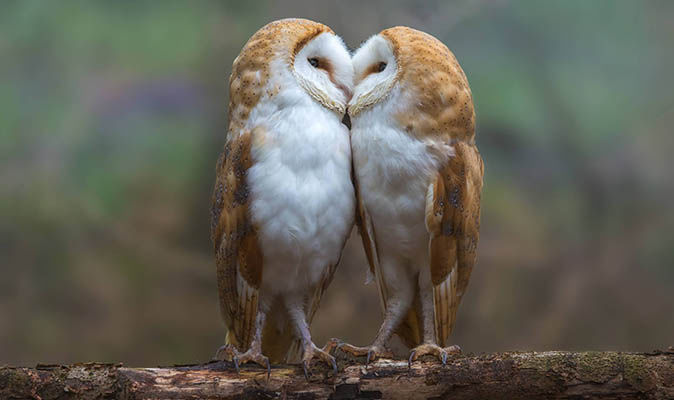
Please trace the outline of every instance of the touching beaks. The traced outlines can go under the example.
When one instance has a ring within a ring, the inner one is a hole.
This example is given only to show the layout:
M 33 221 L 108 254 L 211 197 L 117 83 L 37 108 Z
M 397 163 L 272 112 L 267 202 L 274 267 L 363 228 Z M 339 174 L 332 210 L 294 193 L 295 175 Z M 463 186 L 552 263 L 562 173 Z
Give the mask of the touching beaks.
M 351 122 L 350 117 L 348 113 L 348 108 L 347 111 L 345 113 L 341 122 L 350 130 L 351 128 Z

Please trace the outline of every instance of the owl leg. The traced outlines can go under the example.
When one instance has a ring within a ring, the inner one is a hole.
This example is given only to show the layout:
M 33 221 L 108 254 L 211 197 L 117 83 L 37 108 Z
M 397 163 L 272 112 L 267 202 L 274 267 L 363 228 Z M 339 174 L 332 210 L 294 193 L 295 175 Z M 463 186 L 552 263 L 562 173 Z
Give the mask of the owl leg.
M 368 347 L 358 347 L 344 343 L 339 346 L 340 350 L 347 352 L 355 356 L 366 356 L 366 364 L 379 358 L 393 358 L 393 353 L 385 347 L 389 340 L 407 313 L 413 301 L 413 293 L 410 286 L 409 291 L 400 286 L 400 289 L 390 295 L 386 302 L 386 311 L 384 320 L 373 343 Z
M 335 358 L 329 354 L 330 349 L 336 345 L 334 339 L 328 342 L 324 349 L 319 348 L 313 343 L 303 306 L 296 302 L 288 303 L 288 311 L 297 331 L 298 335 L 302 342 L 303 350 L 302 364 L 305 377 L 309 381 L 308 372 L 311 362 L 314 358 L 318 358 L 328 364 L 333 370 L 335 375 L 337 372 L 337 366 Z
M 215 358 L 220 360 L 231 359 L 235 366 L 237 373 L 240 371 L 240 365 L 250 362 L 254 362 L 261 366 L 267 370 L 267 377 L 269 378 L 271 370 L 271 366 L 268 358 L 262 354 L 262 332 L 266 316 L 264 311 L 258 310 L 256 319 L 254 336 L 249 348 L 245 353 L 240 353 L 233 345 L 229 344 L 222 346 L 216 353 Z
M 339 346 L 341 350 L 352 354 L 355 356 L 366 356 L 366 364 L 379 358 L 393 358 L 392 352 L 385 347 L 387 343 L 407 312 L 411 304 L 411 300 L 402 302 L 392 296 L 387 302 L 387 308 L 384 320 L 373 343 L 368 347 L 359 347 L 344 343 Z
M 402 320 L 406 313 L 410 305 L 404 306 L 391 297 L 387 303 L 387 308 L 384 320 L 373 343 L 367 347 L 361 347 L 355 346 L 345 343 L 339 344 L 339 349 L 343 351 L 351 354 L 357 357 L 362 356 L 366 356 L 366 365 L 378 358 L 393 358 L 393 354 L 386 346 L 395 330 Z
M 454 345 L 444 348 L 437 345 L 435 329 L 435 311 L 432 286 L 430 282 L 430 277 L 428 273 L 424 274 L 420 274 L 419 283 L 421 288 L 420 292 L 422 309 L 423 325 L 423 344 L 412 349 L 408 361 L 408 367 L 411 368 L 411 364 L 419 358 L 425 355 L 432 355 L 436 357 L 441 361 L 443 365 L 446 365 L 448 354 L 457 354 L 461 352 L 459 346 Z

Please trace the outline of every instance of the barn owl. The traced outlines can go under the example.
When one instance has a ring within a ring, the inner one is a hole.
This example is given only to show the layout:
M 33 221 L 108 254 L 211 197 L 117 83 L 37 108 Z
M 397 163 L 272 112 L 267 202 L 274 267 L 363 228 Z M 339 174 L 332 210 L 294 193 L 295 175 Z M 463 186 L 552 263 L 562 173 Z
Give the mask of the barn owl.
M 367 360 L 391 355 L 385 346 L 394 332 L 412 349 L 409 364 L 426 353 L 436 356 L 445 364 L 448 353 L 459 351 L 458 346 L 448 346 L 448 338 L 454 325 L 457 309 L 464 293 L 476 258 L 476 248 L 479 236 L 480 202 L 483 172 L 483 163 L 474 140 L 475 117 L 471 92 L 465 75 L 452 53 L 440 41 L 425 33 L 405 27 L 393 27 L 368 39 L 353 55 L 355 91 L 348 107 L 351 120 L 352 150 L 357 197 L 357 221 L 372 274 L 376 280 L 385 318 L 372 345 L 364 348 L 345 344 L 340 348 L 358 355 L 367 355 Z
M 216 177 L 211 210 L 211 237 L 216 255 L 217 277 L 221 313 L 227 328 L 225 343 L 216 354 L 217 359 L 233 359 L 238 370 L 240 363 L 252 361 L 269 369 L 270 362 L 283 362 L 292 347 L 301 350 L 305 371 L 313 358 L 323 360 L 336 369 L 335 359 L 312 342 L 309 327 L 323 292 L 330 282 L 345 242 L 354 224 L 355 210 L 355 195 L 351 177 L 351 153 L 348 127 L 341 123 L 353 87 L 353 71 L 350 56 L 342 40 L 325 25 L 304 19 L 286 19 L 269 23 L 252 36 L 234 61 L 229 86 L 229 126 L 224 149 L 216 165 Z

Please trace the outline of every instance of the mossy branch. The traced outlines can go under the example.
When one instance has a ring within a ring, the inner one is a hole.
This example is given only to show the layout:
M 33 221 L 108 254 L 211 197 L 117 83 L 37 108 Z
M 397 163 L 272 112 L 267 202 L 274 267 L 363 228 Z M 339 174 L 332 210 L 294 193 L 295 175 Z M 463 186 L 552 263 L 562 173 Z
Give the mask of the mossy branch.
M 380 360 L 368 366 L 339 354 L 340 371 L 335 377 L 327 367 L 315 364 L 308 382 L 304 377 L 301 367 L 293 365 L 275 365 L 268 380 L 266 371 L 255 366 L 244 366 L 238 375 L 228 362 L 213 362 L 208 364 L 157 368 L 131 368 L 111 364 L 39 365 L 35 368 L 0 367 L 0 398 L 71 399 L 207 398 L 213 399 L 284 398 L 320 399 L 391 398 L 450 398 L 457 399 L 480 398 L 544 398 L 548 399 L 595 398 L 625 399 L 634 398 L 674 399 L 674 348 L 669 350 L 646 353 L 595 352 L 550 352 L 500 353 L 475 356 L 463 355 L 452 358 L 445 367 L 432 360 L 416 361 L 409 370 L 406 361 Z

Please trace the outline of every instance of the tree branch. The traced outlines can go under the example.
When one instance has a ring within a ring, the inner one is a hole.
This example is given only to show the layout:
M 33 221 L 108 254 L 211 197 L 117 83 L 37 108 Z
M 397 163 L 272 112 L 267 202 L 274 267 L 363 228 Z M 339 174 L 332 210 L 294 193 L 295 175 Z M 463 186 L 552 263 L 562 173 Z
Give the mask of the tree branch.
M 406 361 L 380 360 L 368 366 L 360 364 L 340 353 L 339 358 L 340 370 L 336 377 L 324 365 L 314 365 L 309 381 L 305 380 L 301 367 L 293 365 L 274 366 L 269 380 L 265 370 L 246 364 L 237 375 L 230 363 L 224 362 L 162 368 L 127 368 L 120 365 L 90 363 L 65 366 L 55 365 L 39 365 L 35 368 L 0 367 L 0 398 L 68 399 L 73 398 L 84 399 L 107 398 L 125 399 L 154 398 L 160 399 L 187 398 L 235 399 L 268 398 L 308 399 L 403 398 L 512 398 L 607 398 L 614 399 L 643 398 L 674 399 L 674 349 L 649 353 L 589 352 L 498 353 L 475 356 L 459 356 L 451 359 L 445 367 L 435 361 L 425 360 L 413 364 L 410 371 Z

